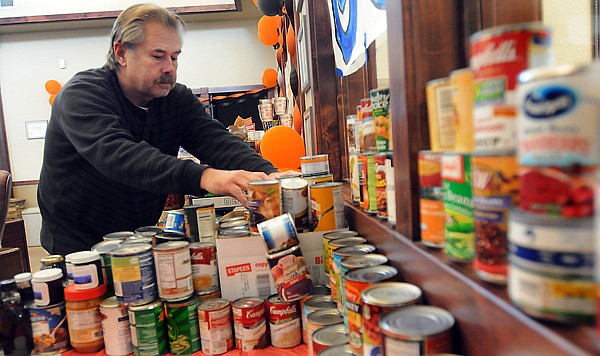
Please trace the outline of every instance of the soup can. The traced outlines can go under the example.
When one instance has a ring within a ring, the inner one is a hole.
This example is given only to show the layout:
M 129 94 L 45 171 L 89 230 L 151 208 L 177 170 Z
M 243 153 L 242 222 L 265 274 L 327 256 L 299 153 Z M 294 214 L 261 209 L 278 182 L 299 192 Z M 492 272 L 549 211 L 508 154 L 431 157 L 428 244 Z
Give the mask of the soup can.
M 165 303 L 165 312 L 167 320 L 167 324 L 169 347 L 170 353 L 178 355 L 194 353 L 201 350 L 197 308 L 200 302 L 194 295 L 192 298 L 177 302 L 169 302 Z
M 139 305 L 134 306 L 130 305 L 128 310 L 131 333 L 134 352 L 135 356 L 148 355 L 165 355 L 169 350 L 168 346 L 166 320 L 163 302 L 158 299 L 147 304 Z
M 231 304 L 228 300 L 222 299 L 213 299 L 204 301 L 198 306 L 198 316 L 202 348 L 202 352 L 209 355 L 216 355 L 224 353 L 233 349 L 235 344 L 233 335 L 232 322 Z
M 375 129 L 371 97 L 367 98 L 363 98 L 360 103 L 361 107 L 362 119 L 362 151 L 373 152 L 377 150 Z
M 421 241 L 425 246 L 436 248 L 443 248 L 445 239 L 445 216 L 443 194 L 442 189 L 441 164 L 443 153 L 430 151 L 419 151 L 418 164 L 420 195 L 419 203 L 420 219 Z
M 162 227 L 156 226 L 143 226 L 135 229 L 135 234 L 137 235 L 141 235 L 149 237 L 154 237 L 155 235 L 164 231 Z
M 290 248 L 299 245 L 298 235 L 294 223 L 294 219 L 290 213 L 284 213 L 284 214 L 258 224 L 257 228 L 265 243 L 267 251 L 270 254 L 279 252 Z
M 154 243 L 153 246 L 161 244 L 161 243 L 179 241 L 185 241 L 185 242 L 189 241 L 188 237 L 184 233 L 180 232 L 166 231 L 165 232 L 157 233 L 153 238 Z M 139 239 L 143 241 L 144 238 Z
M 216 225 L 216 211 L 213 203 L 206 203 L 202 204 L 196 204 L 184 207 L 186 227 L 186 233 L 191 241 L 206 242 L 214 242 L 217 234 Z
M 431 80 L 426 83 L 426 100 L 429 128 L 430 146 L 432 151 L 438 152 L 454 150 L 456 141 L 456 133 L 453 122 L 454 118 L 454 109 L 452 103 L 452 89 L 449 78 L 445 77 Z
M 164 232 L 176 232 L 186 234 L 185 218 L 183 210 L 169 210 L 166 215 L 166 219 L 164 227 Z
M 340 282 L 338 290 L 338 295 L 343 295 L 343 291 L 345 291 L 344 280 L 343 276 L 349 271 L 355 269 L 375 266 L 384 265 L 388 262 L 388 258 L 384 255 L 372 253 L 366 253 L 368 254 L 352 255 L 343 258 L 340 262 Z M 344 298 L 338 298 L 337 303 L 338 309 L 342 313 L 344 313 Z
M 474 77 L 474 109 L 473 114 L 476 152 L 482 152 L 493 153 L 499 150 L 515 150 L 517 146 L 517 84 L 519 73 L 529 68 L 551 65 L 553 61 L 551 42 L 552 36 L 550 27 L 541 23 L 534 22 L 530 23 L 513 24 L 486 29 L 473 34 L 470 39 L 470 64 Z
M 99 309 L 102 316 L 102 328 L 104 336 L 105 349 L 106 355 L 113 356 L 122 356 L 127 355 L 133 352 L 133 348 L 130 324 L 127 306 L 119 303 L 114 296 L 101 301 Z
M 345 289 L 344 294 L 345 300 L 343 318 L 345 328 L 348 332 L 350 345 L 353 351 L 357 354 L 361 355 L 363 350 L 362 339 L 362 319 L 361 300 L 362 292 L 367 288 L 377 283 L 392 281 L 396 277 L 398 273 L 397 269 L 391 266 L 381 266 L 377 266 L 360 268 L 348 271 L 343 277 Z
M 422 292 L 420 288 L 412 284 L 399 282 L 385 282 L 375 284 L 363 290 L 361 297 L 362 327 L 363 355 L 381 355 L 383 352 L 383 338 L 379 324 L 382 315 L 397 308 L 420 304 L 422 297 Z
M 290 213 L 294 218 L 294 224 L 297 229 L 304 229 L 309 227 L 309 221 L 308 217 L 309 213 L 308 201 L 309 203 L 308 192 L 308 182 L 304 179 L 299 177 L 287 178 L 282 177 L 280 180 L 281 188 L 282 210 L 283 213 Z
M 352 351 L 349 344 L 346 344 L 342 345 L 332 346 L 321 351 L 316 355 L 318 356 L 355 356 L 355 355 Z
M 120 232 L 115 232 L 104 235 L 103 238 L 104 241 L 108 240 L 112 240 L 123 241 L 135 234 L 131 231 L 118 231 Z
M 121 244 L 121 240 L 105 240 L 96 244 L 92 247 L 92 251 L 99 253 L 101 257 L 102 269 L 103 277 L 106 282 L 107 286 L 107 295 L 114 296 L 114 285 L 112 269 L 110 252 L 119 248 Z
M 326 326 L 315 331 L 312 336 L 312 345 L 314 354 L 316 355 L 320 352 L 331 347 L 335 346 L 348 344 L 348 335 L 345 329 L 343 324 L 338 324 L 334 325 Z
M 267 323 L 267 319 L 265 313 L 265 303 L 264 299 L 257 297 L 243 297 L 237 299 L 232 302 L 232 309 L 236 349 L 244 351 L 249 351 L 257 349 L 263 349 L 269 346 Z
M 111 251 L 111 260 L 115 292 L 118 302 L 128 305 L 140 305 L 148 303 L 154 300 L 157 295 L 154 262 L 151 245 L 143 244 L 122 246 L 118 249 Z
M 290 348 L 298 346 L 302 340 L 302 332 L 299 301 L 292 301 L 288 302 L 283 300 L 277 293 L 268 297 L 266 303 L 268 314 L 270 336 L 272 346 L 279 348 Z
M 470 153 L 475 150 L 475 138 L 473 116 L 474 93 L 473 86 L 474 77 L 473 72 L 469 67 L 452 71 L 449 77 L 452 93 L 452 100 L 454 111 L 454 117 L 453 124 L 456 137 L 455 142 L 455 151 Z
M 318 175 L 312 176 L 304 176 L 303 174 L 302 178 L 306 180 L 309 187 L 315 184 L 330 182 L 333 182 L 333 174 L 329 173 L 329 174 Z
M 471 155 L 450 152 L 442 155 L 442 188 L 444 200 L 444 208 L 446 217 L 445 228 L 445 242 L 444 247 L 446 255 L 452 260 L 460 262 L 471 262 L 475 254 L 475 239 L 473 213 L 472 193 L 471 182 Z
M 291 301 L 298 300 L 307 295 L 311 292 L 313 286 L 312 279 L 309 273 L 308 267 L 299 246 L 295 246 L 291 248 L 274 254 L 267 255 L 267 259 L 277 291 L 284 301 Z
M 346 116 L 346 132 L 348 152 L 354 152 L 358 151 L 357 143 L 358 141 L 358 129 L 357 131 L 358 123 L 358 119 L 356 114 L 350 114 Z
M 307 332 L 307 318 L 309 314 L 315 311 L 319 310 L 336 308 L 337 304 L 332 300 L 331 295 L 309 295 L 302 305 L 301 317 L 302 321 L 302 340 L 307 346 L 309 342 Z
M 194 293 L 189 243 L 184 241 L 174 241 L 159 244 L 153 248 L 153 252 L 155 263 L 158 289 L 158 293 L 161 299 L 168 301 L 178 301 L 186 299 Z
M 475 246 L 476 250 L 474 265 L 477 274 L 481 279 L 492 283 L 506 284 L 508 261 L 508 241 L 507 237 L 509 212 L 516 201 L 519 189 L 518 169 L 515 155 L 510 153 L 494 155 L 482 154 L 473 154 L 471 158 L 472 180 L 472 194 L 474 213 Z
M 389 109 L 389 101 L 390 97 L 389 88 L 379 88 L 370 90 L 371 105 L 374 123 L 375 135 L 375 140 L 376 150 L 379 152 L 388 152 L 391 148 L 391 119 Z
M 431 306 L 410 306 L 402 308 L 396 309 L 383 315 L 380 320 L 379 323 L 383 336 L 383 345 L 384 355 L 400 355 L 407 350 L 413 350 L 414 354 L 423 355 L 428 355 L 448 353 L 452 353 L 452 329 L 455 323 L 455 320 L 451 313 L 442 308 Z
M 332 258 L 333 250 L 329 248 L 329 243 L 330 241 L 345 237 L 351 237 L 356 236 L 359 234 L 355 231 L 343 230 L 336 230 L 338 231 L 325 232 L 322 237 L 323 243 L 324 269 L 326 276 L 330 274 L 331 262 Z
M 46 306 L 37 306 L 34 302 L 30 302 L 26 307 L 29 313 L 29 317 L 31 322 L 33 340 L 35 352 L 42 354 L 51 353 L 60 353 L 67 350 L 69 346 L 69 336 L 65 303 L 64 301 L 57 304 Z
M 219 282 L 216 247 L 214 243 L 208 242 L 197 242 L 189 244 L 191 263 L 193 286 L 195 293 L 200 293 L 217 289 L 219 288 Z
M 222 297 L 221 292 L 219 288 L 216 289 L 197 293 L 196 294 L 200 302 L 207 300 L 214 299 L 218 299 Z
M 314 332 L 322 328 L 333 325 L 343 325 L 343 319 L 336 307 L 329 309 L 324 309 L 315 311 L 311 313 L 307 316 L 307 321 L 308 355 L 314 355 L 313 344 L 313 339 L 312 339 Z
M 340 182 L 333 182 L 329 183 L 323 183 L 310 186 L 310 194 L 312 223 L 314 227 L 314 231 L 324 231 L 340 229 L 346 226 L 344 209 L 343 190 L 343 184 Z
M 339 300 L 341 291 L 341 260 L 346 257 L 350 256 L 367 254 L 375 251 L 375 246 L 362 242 L 358 242 L 364 240 L 366 243 L 366 239 L 356 236 L 357 237 L 336 241 L 332 241 L 329 247 L 333 249 L 331 267 L 329 276 L 329 280 L 332 298 L 336 302 Z
M 386 161 L 391 155 L 391 151 L 386 153 L 380 153 L 376 155 L 374 163 L 375 167 L 376 184 L 376 194 L 377 216 L 378 218 L 387 220 L 388 216 L 387 197 L 387 183 L 388 179 L 387 176 Z
M 273 218 L 277 216 L 281 215 L 281 202 L 280 183 L 276 180 L 263 180 L 261 181 L 252 181 L 248 182 L 249 188 L 247 192 L 249 216 L 250 231 L 257 233 L 259 232 L 257 225 L 262 222 Z
M 327 154 L 320 154 L 322 155 L 309 156 L 305 156 L 300 158 L 301 172 L 304 177 L 313 176 L 317 176 L 326 175 L 330 174 L 328 156 Z

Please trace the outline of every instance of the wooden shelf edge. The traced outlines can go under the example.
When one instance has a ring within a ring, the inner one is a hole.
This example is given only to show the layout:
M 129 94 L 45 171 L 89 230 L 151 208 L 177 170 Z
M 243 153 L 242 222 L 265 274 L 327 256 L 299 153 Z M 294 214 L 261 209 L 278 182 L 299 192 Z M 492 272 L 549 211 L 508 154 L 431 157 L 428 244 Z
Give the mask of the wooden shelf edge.
M 455 338 L 455 351 L 467 355 L 534 355 L 538 354 L 551 355 L 578 355 L 599 354 L 598 347 L 593 343 L 597 340 L 593 328 L 588 325 L 569 326 L 543 323 L 529 317 L 507 300 L 503 291 L 497 292 L 504 287 L 488 286 L 468 276 L 444 260 L 395 231 L 392 226 L 364 213 L 361 209 L 346 202 L 346 214 L 350 228 L 358 232 L 376 246 L 379 251 L 388 257 L 392 265 L 398 269 L 401 276 L 405 281 L 419 286 L 423 291 L 426 303 L 444 308 L 450 311 L 456 319 Z

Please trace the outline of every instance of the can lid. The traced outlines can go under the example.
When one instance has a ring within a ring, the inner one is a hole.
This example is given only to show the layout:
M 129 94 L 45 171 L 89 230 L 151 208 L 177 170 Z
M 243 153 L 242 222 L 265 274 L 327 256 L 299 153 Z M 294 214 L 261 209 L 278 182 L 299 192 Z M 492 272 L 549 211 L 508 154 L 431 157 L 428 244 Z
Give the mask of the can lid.
M 399 273 L 395 267 L 385 265 L 383 266 L 377 266 L 360 268 L 348 271 L 344 276 L 344 279 L 348 281 L 364 282 L 375 283 L 385 281 L 394 277 Z
M 92 262 L 100 259 L 100 255 L 98 252 L 90 251 L 81 251 L 71 254 L 71 263 L 74 264 L 78 264 Z
M 145 304 L 137 305 L 133 306 L 133 305 L 128 306 L 128 310 L 133 312 L 137 311 L 152 310 L 159 307 L 162 309 L 163 305 L 163 303 L 160 299 L 156 299 L 152 301 Z
M 377 254 L 365 254 L 363 255 L 354 255 L 343 258 L 340 263 L 344 267 L 350 269 L 354 269 L 374 266 L 387 264 L 388 259 L 385 255 Z
M 343 185 L 343 183 L 341 182 L 325 182 L 316 184 L 310 186 L 310 189 L 321 189 L 334 187 L 338 187 Z
M 281 182 L 281 187 L 284 189 L 291 189 L 289 190 L 298 189 L 302 189 L 306 187 L 307 187 L 308 183 L 305 179 L 298 177 L 294 177 L 296 178 L 290 178 L 282 179 Z
M 240 238 L 247 237 L 251 235 L 251 233 L 249 229 L 233 229 L 229 229 L 221 230 L 219 233 L 218 238 L 222 239 L 229 238 Z
M 35 272 L 32 276 L 32 282 L 48 282 L 53 281 L 59 279 L 61 279 L 63 276 L 62 270 L 59 268 L 51 268 L 49 269 L 41 270 L 37 272 Z
M 100 254 L 105 254 L 110 252 L 120 247 L 122 241 L 120 240 L 105 240 L 94 245 L 91 250 Z
M 225 307 L 229 305 L 230 305 L 230 301 L 225 299 L 219 298 L 215 298 L 217 299 L 212 299 L 206 300 L 200 303 L 197 307 L 199 311 L 206 311 L 217 310 Z
M 88 300 L 100 297 L 107 293 L 107 288 L 105 283 L 97 287 L 89 289 L 81 290 L 76 289 L 76 285 L 70 285 L 64 288 L 64 293 L 66 301 L 81 301 Z
M 321 351 L 316 355 L 318 356 L 354 356 L 354 354 L 349 344 L 347 343 L 342 345 L 332 346 Z
M 133 236 L 124 241 L 122 241 L 120 245 L 121 247 L 123 246 L 135 244 L 139 244 L 152 245 L 153 241 L 154 240 L 150 237 L 146 237 L 138 235 L 133 235 Z
M 156 234 L 157 239 L 158 238 L 167 239 L 175 239 L 173 240 L 182 239 L 187 239 L 187 235 L 186 237 L 185 233 L 172 231 L 171 231 L 164 231 L 166 232 L 161 232 Z
M 341 247 L 333 250 L 333 255 L 341 256 L 345 257 L 353 255 L 360 255 L 367 254 L 371 253 L 375 251 L 375 246 L 370 244 L 359 244 L 361 245 L 356 245 Z
M 329 242 L 329 245 L 333 247 L 343 247 L 347 246 L 363 244 L 367 242 L 367 239 L 363 237 L 359 236 L 350 236 L 346 237 L 343 237 L 334 239 L 334 240 Z
M 64 259 L 63 256 L 59 255 L 49 255 L 40 259 L 40 261 L 42 264 L 46 264 L 59 263 L 65 261 L 66 256 Z
M 318 296 L 313 296 L 308 299 L 304 302 L 304 307 L 311 309 L 329 309 L 337 307 L 337 303 L 332 300 L 331 295 L 316 295 Z
M 116 296 L 112 296 L 103 300 L 100 305 L 101 308 L 117 308 L 121 306 L 121 304 L 117 301 Z
M 183 248 L 189 246 L 189 242 L 185 241 L 169 241 L 167 242 L 161 243 L 157 245 L 153 248 L 153 250 L 158 251 L 170 250 Z
M 223 229 L 232 229 L 237 228 L 239 229 L 248 228 L 249 224 L 247 220 L 243 219 L 244 220 L 235 220 L 223 222 L 220 223 L 220 228 Z
M 348 333 L 346 332 L 344 324 L 335 324 L 337 325 L 332 325 L 316 330 L 312 335 L 312 341 L 317 343 L 321 345 L 330 346 L 343 345 L 348 343 Z
M 244 297 L 236 299 L 232 303 L 232 307 L 239 308 L 246 308 L 253 307 L 261 305 L 264 305 L 264 299 L 257 297 Z
M 324 233 L 322 238 L 330 240 L 341 238 L 358 236 L 358 232 L 350 230 L 335 230 L 333 231 Z
M 421 300 L 422 292 L 418 286 L 409 283 L 395 282 L 385 282 L 383 283 L 378 283 L 367 288 L 362 292 L 361 297 L 362 301 L 366 304 L 387 307 L 398 307 L 415 304 Z
M 18 283 L 29 281 L 32 279 L 32 274 L 29 272 L 23 272 L 25 273 L 21 273 L 14 276 L 15 282 Z
M 158 233 L 163 232 L 163 230 L 161 227 L 155 226 L 144 226 L 135 229 L 135 233 L 145 235 L 150 235 L 152 236 Z
M 331 308 L 313 311 L 312 313 L 308 314 L 307 319 L 311 324 L 322 326 L 334 325 L 343 323 L 343 318 L 342 316 L 337 308 Z
M 133 235 L 135 233 L 131 231 L 118 231 L 120 232 L 115 232 L 104 235 L 103 238 L 105 240 L 123 240 Z
M 128 255 L 129 255 L 137 254 L 152 250 L 152 246 L 148 244 L 131 244 L 129 245 L 124 245 L 117 249 L 111 252 L 111 256 Z
M 404 337 L 412 337 L 420 340 L 424 337 L 439 334 L 448 330 L 454 325 L 455 320 L 451 313 L 444 309 L 432 306 L 410 306 L 403 308 L 399 308 L 383 315 L 380 320 L 379 324 L 383 333 L 387 335 L 401 335 Z

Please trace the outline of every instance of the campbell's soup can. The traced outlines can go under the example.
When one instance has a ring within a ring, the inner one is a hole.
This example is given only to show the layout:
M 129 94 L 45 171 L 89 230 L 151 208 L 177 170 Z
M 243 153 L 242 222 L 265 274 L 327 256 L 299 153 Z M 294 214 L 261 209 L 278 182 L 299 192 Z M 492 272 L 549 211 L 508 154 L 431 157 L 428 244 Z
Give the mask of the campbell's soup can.
M 435 152 L 441 152 L 455 149 L 456 134 L 453 122 L 454 118 L 454 109 L 452 105 L 452 89 L 449 78 L 440 78 L 428 81 L 426 85 L 426 101 L 428 116 L 430 144 L 431 150 Z
M 597 133 L 600 128 L 600 96 L 596 90 L 600 69 L 600 63 L 594 63 L 590 65 L 566 65 L 531 69 L 520 73 L 517 102 L 519 111 L 518 152 L 519 164 L 527 166 L 552 166 L 567 167 L 575 165 L 597 167 L 600 163 L 600 143 L 597 138 Z
M 470 39 L 470 64 L 474 77 L 474 109 L 473 113 L 475 137 L 475 152 L 495 152 L 499 150 L 515 150 L 517 146 L 517 95 L 516 91 L 518 76 L 521 71 L 531 68 L 553 64 L 551 28 L 541 23 L 524 23 L 501 26 L 487 29 L 473 34 Z
M 391 151 L 386 153 L 380 153 L 375 156 L 375 162 L 374 160 L 375 169 L 376 183 L 375 181 L 376 192 L 377 217 L 383 219 L 387 220 L 388 216 L 387 197 L 387 183 L 388 181 L 386 165 L 386 161 L 391 155 Z
M 389 88 L 378 88 L 370 90 L 371 107 L 372 111 L 375 133 L 375 144 L 377 152 L 388 152 L 391 148 L 391 117 L 389 109 L 389 99 L 390 97 Z
M 379 323 L 383 336 L 383 355 L 402 355 L 407 354 L 406 350 L 411 350 L 408 354 L 415 355 L 430 355 L 452 353 L 452 329 L 455 323 L 455 320 L 451 313 L 444 309 L 433 306 L 418 306 L 410 306 L 396 309 L 382 316 Z
M 311 292 L 313 285 L 307 264 L 298 245 L 286 250 L 273 254 L 267 255 L 267 259 L 275 285 L 279 295 L 286 301 L 298 300 L 307 295 Z
M 288 302 L 283 300 L 279 295 L 275 294 L 268 297 L 266 302 L 267 314 L 269 325 L 271 343 L 274 347 L 281 348 L 290 348 L 298 346 L 302 340 L 302 332 L 299 301 L 292 301 Z
M 334 325 L 326 326 L 315 331 L 312 336 L 312 346 L 314 355 L 319 355 L 320 352 L 325 350 L 331 347 L 348 344 L 348 336 L 347 332 L 342 324 L 338 324 Z
M 464 152 L 470 153 L 474 151 L 475 147 L 475 140 L 473 116 L 474 93 L 473 86 L 473 72 L 469 67 L 452 71 L 449 77 L 452 94 L 452 100 L 454 111 L 454 118 L 453 123 L 456 136 L 455 145 L 455 151 Z
M 310 207 L 314 231 L 324 231 L 340 229 L 346 226 L 345 218 L 343 192 L 343 184 L 340 182 L 334 182 L 330 183 L 323 183 L 310 186 Z
M 256 297 L 243 297 L 232 301 L 232 311 L 234 322 L 234 331 L 236 342 L 236 349 L 244 351 L 249 351 L 257 349 L 263 349 L 269 346 L 267 327 L 267 321 L 265 313 L 265 308 L 264 299 Z
M 477 275 L 483 280 L 494 283 L 502 284 L 506 283 L 508 264 L 508 241 L 507 237 L 508 225 L 508 215 L 518 196 L 519 184 L 518 170 L 515 153 L 509 152 L 505 154 L 494 155 L 480 154 L 473 154 L 471 158 L 472 180 L 472 194 L 474 214 L 475 244 L 476 251 L 474 265 Z
M 232 325 L 231 303 L 227 300 L 218 298 L 204 301 L 198 305 L 198 317 L 200 332 L 202 352 L 209 355 L 216 355 L 225 353 L 233 349 L 235 344 Z
M 537 167 L 520 165 L 519 170 L 519 208 L 527 212 L 540 215 L 576 218 L 589 217 L 593 216 L 594 210 L 594 176 L 598 171 L 598 167 L 586 167 L 577 165 L 566 167 Z
M 336 307 L 329 309 L 323 309 L 312 312 L 307 316 L 307 321 L 308 355 L 314 355 L 315 353 L 313 349 L 313 341 L 312 337 L 315 331 L 328 326 L 335 325 L 343 325 L 343 319 Z
M 263 180 L 259 181 L 252 181 L 248 182 L 248 189 L 247 193 L 249 216 L 249 227 L 251 232 L 259 233 L 257 225 L 262 222 L 273 218 L 277 216 L 281 215 L 281 201 L 280 182 L 277 180 Z
M 198 294 L 204 292 L 214 290 L 219 288 L 219 282 L 216 247 L 214 243 L 208 242 L 195 242 L 190 244 L 189 245 L 191 263 L 193 286 L 194 292 Z
M 155 263 L 157 280 L 158 292 L 160 298 L 167 301 L 178 301 L 186 299 L 194 293 L 193 285 L 191 261 L 189 243 L 184 241 L 173 241 L 159 244 L 153 248 L 153 252 Z
M 383 314 L 398 308 L 420 304 L 422 297 L 422 292 L 420 288 L 410 283 L 394 282 L 385 282 L 375 284 L 363 290 L 361 297 L 362 329 L 363 355 L 382 355 L 383 349 L 383 337 L 379 325 L 379 321 Z
M 320 154 L 322 155 L 309 156 L 305 156 L 300 158 L 301 170 L 303 177 L 327 175 L 330 174 L 328 156 L 327 154 Z
M 471 176 L 471 156 L 467 154 L 463 154 L 451 152 L 445 153 L 442 157 L 442 188 L 444 200 L 444 208 L 446 217 L 445 228 L 445 239 L 444 248 L 447 256 L 454 261 L 463 262 L 471 262 L 475 254 L 475 240 L 472 197 Z
M 422 243 L 427 246 L 437 248 L 443 248 L 445 239 L 445 215 L 442 188 L 441 167 L 442 153 L 430 151 L 419 151 L 418 164 L 420 196 L 419 202 L 421 238 Z

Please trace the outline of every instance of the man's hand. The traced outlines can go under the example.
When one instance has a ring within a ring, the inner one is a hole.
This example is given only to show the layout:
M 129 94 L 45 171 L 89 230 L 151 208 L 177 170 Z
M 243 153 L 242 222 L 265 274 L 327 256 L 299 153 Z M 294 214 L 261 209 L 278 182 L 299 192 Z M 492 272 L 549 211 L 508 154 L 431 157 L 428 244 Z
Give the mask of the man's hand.
M 268 175 L 262 172 L 252 172 L 241 170 L 228 171 L 211 168 L 207 168 L 203 173 L 200 182 L 200 187 L 214 194 L 222 194 L 231 196 L 239 200 L 242 205 L 246 207 L 248 206 L 247 198 L 244 191 L 248 189 L 248 181 L 265 180 L 269 179 Z

